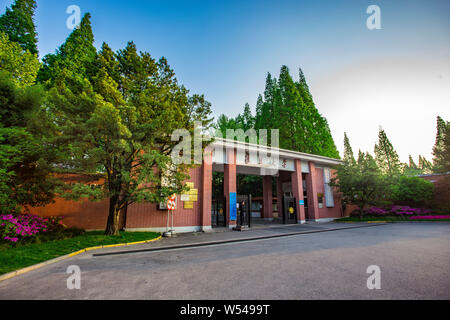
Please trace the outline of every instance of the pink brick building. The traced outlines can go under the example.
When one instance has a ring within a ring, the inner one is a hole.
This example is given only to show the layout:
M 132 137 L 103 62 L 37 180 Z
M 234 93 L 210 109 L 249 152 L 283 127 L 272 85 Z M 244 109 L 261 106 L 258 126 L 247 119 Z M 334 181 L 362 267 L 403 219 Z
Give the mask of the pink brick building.
M 174 228 L 176 232 L 210 231 L 220 216 L 225 227 L 232 228 L 242 223 L 241 216 L 248 216 L 244 223 L 261 219 L 271 220 L 278 216 L 279 223 L 290 223 L 325 222 L 343 216 L 338 194 L 328 184 L 333 174 L 332 167 L 342 161 L 325 157 L 227 140 L 217 139 L 207 150 L 201 166 L 191 169 L 189 182 L 193 190 L 185 195 L 178 195 L 178 205 L 174 215 Z M 108 214 L 108 201 L 93 203 L 88 201 L 72 202 L 59 199 L 54 204 L 41 208 L 36 208 L 31 211 L 42 216 L 64 216 L 65 225 L 83 228 L 87 230 L 101 230 L 105 228 Z M 127 231 L 165 231 L 167 222 L 167 210 L 160 210 L 157 204 L 146 203 L 130 205 L 122 225 Z M 246 214 L 242 212 L 243 205 L 239 208 L 242 198 L 237 189 L 237 174 L 263 176 L 263 210 L 259 219 L 253 217 L 250 203 Z M 213 203 L 213 191 L 216 195 L 218 190 L 213 190 L 212 178 L 214 172 L 223 172 L 224 179 L 220 197 L 223 201 L 221 211 Z M 273 198 L 277 198 L 275 202 L 277 210 L 273 208 Z M 272 184 L 276 184 L 276 192 L 273 192 Z

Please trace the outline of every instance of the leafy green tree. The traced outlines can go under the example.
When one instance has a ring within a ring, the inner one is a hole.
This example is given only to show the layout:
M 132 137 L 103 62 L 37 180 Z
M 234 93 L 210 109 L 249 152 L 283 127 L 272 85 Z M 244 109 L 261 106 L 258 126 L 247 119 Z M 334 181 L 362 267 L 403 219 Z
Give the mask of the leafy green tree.
M 404 205 L 419 206 L 423 206 L 431 200 L 433 196 L 434 184 L 424 179 L 417 177 L 399 176 L 392 181 L 390 185 L 390 192 L 392 200 L 397 204 Z
M 388 181 L 381 173 L 373 157 L 368 153 L 364 154 L 360 150 L 358 160 L 354 163 L 346 164 L 337 166 L 336 171 L 336 175 L 329 184 L 335 187 L 342 194 L 342 198 L 345 203 L 351 203 L 356 205 L 359 207 L 361 218 L 364 213 L 364 210 L 370 205 L 376 205 L 388 203 L 390 195 L 387 192 Z
M 215 127 L 217 131 L 218 134 L 219 132 L 222 138 L 226 138 L 227 136 L 227 130 L 230 129 L 236 130 L 238 127 L 236 123 L 236 119 L 230 118 L 229 119 L 226 115 L 223 115 L 219 116 L 215 125 Z
M 437 116 L 437 131 L 436 142 L 433 148 L 433 171 L 437 173 L 443 173 L 450 172 L 450 141 L 449 134 L 450 126 L 449 122 L 444 121 L 441 117 Z
M 6 33 L 9 37 L 10 41 L 18 43 L 24 52 L 28 51 L 32 54 L 38 54 L 37 45 L 37 35 L 35 25 L 33 19 L 36 8 L 36 0 L 16 0 L 11 8 L 7 8 L 5 13 L 0 18 L 0 32 Z
M 391 176 L 395 175 L 400 173 L 400 161 L 397 153 L 394 149 L 385 132 L 382 128 L 380 128 L 379 135 L 379 139 L 378 144 L 375 145 L 375 150 L 376 162 L 382 173 Z
M 0 170 L 2 176 L 0 189 L 4 191 L 1 202 L 2 210 L 20 212 L 21 208 L 41 206 L 49 203 L 53 200 L 59 180 L 52 176 L 52 165 L 56 157 L 53 147 L 45 143 L 46 132 L 40 129 L 46 120 L 39 115 L 45 94 L 42 87 L 36 86 L 21 88 L 15 84 L 17 79 L 13 79 L 9 73 L 0 72 L 0 90 L 1 94 L 0 105 Z
M 11 41 L 5 33 L 0 32 L 0 70 L 8 72 L 12 78 L 16 86 L 24 88 L 33 85 L 35 82 L 38 71 L 40 67 L 40 63 L 36 54 L 33 54 L 28 51 L 24 51 L 18 43 Z
M 110 235 L 118 235 L 120 216 L 129 204 L 140 202 L 158 203 L 174 193 L 179 193 L 185 189 L 183 181 L 188 178 L 187 171 L 192 165 L 175 163 L 172 157 L 172 152 L 179 141 L 172 141 L 172 133 L 178 129 L 186 129 L 191 135 L 194 131 L 194 121 L 200 120 L 203 128 L 208 128 L 212 120 L 209 116 L 211 112 L 210 105 L 201 95 L 189 96 L 188 90 L 178 84 L 175 74 L 163 57 L 157 62 L 146 52 L 138 53 L 135 44 L 131 42 L 123 49 L 115 53 L 104 43 L 98 55 L 92 55 L 93 36 L 90 27 L 89 16 L 85 16 L 79 29 L 75 30 L 56 54 L 46 60 L 46 66 L 52 72 L 42 73 L 47 85 L 52 85 L 49 95 L 49 113 L 54 116 L 55 129 L 60 134 L 55 134 L 54 144 L 67 146 L 65 160 L 60 167 L 76 173 L 102 174 L 105 182 L 99 185 L 71 185 L 68 197 L 74 199 L 88 196 L 93 199 L 108 198 L 110 202 L 108 219 L 105 234 Z M 73 44 L 77 44 L 89 49 L 80 51 Z M 72 70 L 67 70 L 68 66 L 73 66 Z

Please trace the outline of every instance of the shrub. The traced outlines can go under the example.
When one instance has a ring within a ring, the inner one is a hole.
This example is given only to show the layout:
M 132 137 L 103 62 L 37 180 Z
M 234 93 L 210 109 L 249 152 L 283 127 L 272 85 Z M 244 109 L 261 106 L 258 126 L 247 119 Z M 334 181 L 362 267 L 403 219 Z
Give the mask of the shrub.
M 61 222 L 62 218 L 58 217 L 44 218 L 30 214 L 20 214 L 16 215 L 10 214 L 5 215 L 0 215 L 0 241 L 5 241 L 11 243 L 16 243 L 31 242 L 39 236 L 37 235 L 48 234 L 57 234 L 62 232 L 66 229 Z
M 431 214 L 431 210 L 418 208 L 414 208 L 407 206 L 393 206 L 390 212 L 396 215 L 414 215 L 427 214 Z
M 391 193 L 392 201 L 397 204 L 416 206 L 422 206 L 426 204 L 432 200 L 434 188 L 434 185 L 430 182 L 424 179 L 418 177 L 414 177 L 400 176 L 392 182 L 390 189 Z
M 365 211 L 364 215 L 369 216 L 409 216 L 424 215 L 428 215 L 432 213 L 432 211 L 427 209 L 417 208 L 412 207 L 408 206 L 393 206 L 389 208 L 385 208 L 373 207 Z

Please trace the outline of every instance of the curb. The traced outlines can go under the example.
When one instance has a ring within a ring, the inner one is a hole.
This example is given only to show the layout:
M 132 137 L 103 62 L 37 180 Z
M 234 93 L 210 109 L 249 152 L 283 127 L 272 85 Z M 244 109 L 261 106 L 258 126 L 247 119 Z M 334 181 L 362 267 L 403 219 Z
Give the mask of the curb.
M 244 242 L 248 242 L 262 240 L 281 238 L 302 235 L 318 233 L 334 232 L 344 230 L 366 228 L 381 226 L 385 226 L 389 224 L 383 223 L 378 223 L 374 224 L 367 224 L 356 226 L 345 227 L 339 228 L 333 228 L 321 230 L 301 231 L 300 232 L 284 233 L 272 235 L 253 237 L 232 239 L 230 240 L 224 240 L 205 242 L 200 242 L 188 244 L 153 248 L 147 249 L 143 249 L 135 250 L 110 252 L 106 253 L 101 253 L 93 254 L 93 257 L 111 256 L 118 255 L 122 255 L 138 253 L 149 252 L 157 252 L 169 250 L 184 249 L 203 247 L 211 246 Z
M 91 251 L 107 248 L 119 247 L 150 243 L 158 241 L 162 239 L 162 236 L 158 236 L 160 237 L 151 240 L 128 243 L 109 245 L 99 246 L 87 248 L 76 252 L 59 257 L 28 267 L 11 272 L 0 276 L 0 281 L 8 280 L 19 275 L 27 273 L 31 271 L 36 270 L 45 266 L 59 262 L 64 260 L 81 254 L 86 252 Z

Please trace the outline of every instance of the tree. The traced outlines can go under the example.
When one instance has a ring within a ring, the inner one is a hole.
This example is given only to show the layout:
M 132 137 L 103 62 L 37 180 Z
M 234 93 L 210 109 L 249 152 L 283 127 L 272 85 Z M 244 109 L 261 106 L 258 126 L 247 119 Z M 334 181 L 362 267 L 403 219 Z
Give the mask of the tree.
M 10 74 L 0 71 L 0 90 L 2 99 L 0 99 L 0 172 L 2 173 L 1 186 L 3 197 L 1 201 L 1 211 L 14 212 L 20 212 L 23 207 L 32 207 L 41 206 L 49 203 L 53 200 L 59 181 L 52 176 L 52 164 L 56 156 L 52 146 L 46 144 L 45 132 L 39 128 L 44 127 L 45 119 L 39 114 L 45 95 L 42 87 L 38 85 L 24 88 L 16 85 L 17 79 L 13 79 Z
M 343 159 L 345 163 L 351 164 L 356 162 L 351 145 L 350 144 L 349 137 L 348 139 L 347 133 L 344 133 L 344 157 Z
M 409 160 L 408 164 L 403 164 L 402 173 L 403 175 L 408 176 L 416 176 L 422 174 L 423 174 L 423 170 L 419 168 L 415 162 L 414 161 L 411 155 L 409 155 Z
M 437 116 L 437 131 L 436 142 L 433 148 L 433 171 L 437 173 L 443 173 L 450 172 L 450 149 L 449 134 L 450 126 L 449 122 L 444 121 L 441 117 Z
M 43 67 L 39 70 L 38 77 L 38 81 L 45 84 L 48 89 L 54 86 L 57 79 L 55 75 L 59 75 L 70 81 L 69 86 L 74 87 L 78 87 L 77 91 L 83 86 L 82 82 L 86 79 L 91 79 L 94 75 L 97 68 L 94 65 L 97 53 L 94 43 L 94 37 L 91 24 L 91 15 L 87 12 L 81 21 L 79 26 L 69 35 L 64 44 L 59 47 L 55 54 L 48 54 L 43 59 Z
M 419 206 L 423 206 L 431 200 L 433 196 L 434 185 L 429 181 L 418 177 L 398 176 L 390 185 L 390 191 L 392 199 L 396 204 L 404 205 Z
M 84 32 L 77 30 L 70 36 L 54 58 L 47 61 L 57 61 L 57 66 L 46 83 L 52 85 L 49 102 L 49 112 L 54 115 L 56 129 L 60 133 L 55 136 L 54 144 L 67 145 L 65 161 L 60 166 L 76 173 L 102 174 L 105 182 L 99 185 L 72 185 L 68 197 L 75 199 L 88 196 L 94 199 L 108 198 L 110 202 L 108 219 L 105 234 L 110 235 L 117 235 L 120 227 L 119 223 L 122 212 L 129 205 L 136 202 L 144 202 L 158 203 L 175 193 L 180 193 L 186 189 L 182 182 L 188 178 L 187 171 L 192 165 L 175 163 L 171 153 L 179 142 L 172 140 L 172 133 L 184 127 L 190 135 L 194 132 L 194 121 L 200 120 L 203 128 L 208 128 L 212 120 L 209 116 L 211 112 L 210 105 L 201 95 L 189 96 L 187 89 L 179 85 L 173 71 L 163 57 L 157 62 L 146 52 L 138 53 L 135 43 L 131 42 L 123 49 L 115 53 L 104 43 L 101 50 L 92 60 L 90 53 L 69 50 L 71 43 L 79 43 L 90 48 L 89 42 L 94 38 L 82 36 L 89 33 L 89 25 L 86 20 Z M 69 73 L 64 66 L 74 65 L 80 74 Z
M 36 0 L 16 0 L 14 4 L 9 8 L 7 8 L 5 13 L 0 18 L 0 32 L 6 33 L 9 37 L 10 41 L 17 42 L 21 47 L 24 52 L 28 51 L 32 54 L 38 54 L 37 45 L 37 35 L 33 19 L 36 8 Z
M 16 86 L 23 88 L 33 85 L 35 82 L 38 71 L 40 67 L 40 63 L 36 54 L 33 54 L 28 51 L 23 51 L 19 44 L 10 40 L 7 34 L 0 32 L 0 70 L 8 72 L 12 78 Z
M 16 1 L 12 8 L 8 10 L 0 19 L 0 90 L 1 94 L 0 105 L 0 171 L 2 176 L 0 183 L 1 195 L 1 212 L 21 212 L 24 207 L 44 205 L 50 203 L 53 199 L 58 182 L 52 175 L 52 165 L 56 153 L 51 145 L 46 144 L 46 138 L 45 120 L 40 112 L 45 98 L 45 93 L 42 87 L 34 84 L 40 65 L 35 47 L 34 25 L 32 21 L 35 5 L 34 1 Z
M 389 201 L 389 195 L 386 190 L 388 185 L 386 178 L 382 174 L 372 156 L 368 153 L 364 154 L 360 150 L 358 160 L 352 164 L 345 164 L 337 166 L 336 171 L 336 176 L 331 181 L 330 185 L 334 186 L 342 194 L 342 198 L 345 203 L 351 203 L 359 206 L 361 218 L 364 213 L 364 210 L 370 205 L 374 205 L 383 204 Z
M 226 138 L 227 136 L 227 130 L 230 129 L 236 130 L 238 128 L 236 123 L 236 119 L 230 118 L 229 118 L 225 115 L 221 114 L 223 115 L 219 116 L 215 125 L 216 131 L 217 129 L 217 134 L 220 134 L 222 138 Z
M 431 162 L 427 160 L 424 156 L 419 155 L 419 160 L 418 167 L 422 175 L 423 174 L 431 174 L 433 171 L 433 166 Z
M 304 75 L 301 69 L 299 82 L 295 82 L 290 75 L 289 70 L 286 66 L 281 66 L 279 79 L 273 78 L 270 73 L 267 75 L 264 96 L 260 95 L 257 100 L 255 126 L 255 130 L 265 129 L 269 130 L 274 129 L 279 129 L 280 147 L 296 151 L 321 155 L 335 158 L 339 158 L 339 154 L 333 140 L 327 120 L 319 113 L 315 105 Z
M 397 153 L 394 149 L 385 132 L 382 128 L 380 128 L 379 135 L 379 139 L 378 144 L 375 145 L 375 150 L 376 162 L 382 173 L 391 176 L 398 174 L 400 171 L 400 161 Z

